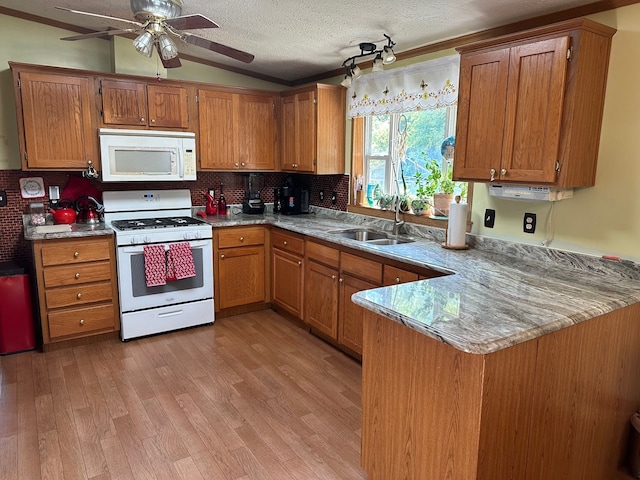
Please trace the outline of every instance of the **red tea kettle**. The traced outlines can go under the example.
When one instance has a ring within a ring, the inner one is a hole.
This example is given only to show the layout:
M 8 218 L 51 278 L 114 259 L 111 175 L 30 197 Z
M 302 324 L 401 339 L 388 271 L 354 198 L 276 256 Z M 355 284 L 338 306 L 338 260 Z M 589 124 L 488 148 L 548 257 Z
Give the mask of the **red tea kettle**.
M 62 198 L 57 202 L 55 206 L 49 210 L 53 217 L 55 224 L 71 224 L 75 222 L 77 217 L 76 210 L 72 207 L 74 207 L 74 203 L 71 199 Z
M 204 194 L 207 200 L 205 206 L 205 212 L 207 215 L 211 215 L 213 216 L 217 214 L 218 209 L 218 205 L 217 201 L 213 195 L 209 193 Z
M 81 196 L 76 200 L 75 205 L 78 212 L 77 223 L 94 225 L 101 222 L 104 208 L 93 196 Z

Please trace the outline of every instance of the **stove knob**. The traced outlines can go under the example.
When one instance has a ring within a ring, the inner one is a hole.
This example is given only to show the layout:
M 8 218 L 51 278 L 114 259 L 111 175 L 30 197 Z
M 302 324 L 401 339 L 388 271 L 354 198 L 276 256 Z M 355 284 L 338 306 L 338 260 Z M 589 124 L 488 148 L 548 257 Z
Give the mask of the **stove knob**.
M 130 239 L 130 244 L 135 245 L 137 244 L 137 238 L 134 236 L 133 235 Z
M 142 243 L 148 244 L 149 242 L 150 244 L 150 239 L 148 235 L 145 235 Z

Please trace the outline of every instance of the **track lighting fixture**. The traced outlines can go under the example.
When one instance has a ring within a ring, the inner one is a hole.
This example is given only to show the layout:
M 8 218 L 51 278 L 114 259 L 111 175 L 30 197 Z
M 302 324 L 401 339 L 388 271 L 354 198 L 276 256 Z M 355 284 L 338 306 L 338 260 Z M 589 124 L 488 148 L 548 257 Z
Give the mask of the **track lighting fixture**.
M 387 40 L 387 44 L 380 49 L 373 43 L 365 42 L 359 44 L 360 54 L 347 58 L 342 65 L 345 69 L 346 73 L 345 77 L 341 84 L 348 88 L 352 82 L 362 75 L 362 70 L 356 65 L 355 60 L 361 58 L 376 55 L 373 64 L 372 70 L 374 72 L 383 70 L 385 65 L 395 62 L 396 57 L 393 51 L 395 44 L 388 35 L 384 34 L 384 36 Z

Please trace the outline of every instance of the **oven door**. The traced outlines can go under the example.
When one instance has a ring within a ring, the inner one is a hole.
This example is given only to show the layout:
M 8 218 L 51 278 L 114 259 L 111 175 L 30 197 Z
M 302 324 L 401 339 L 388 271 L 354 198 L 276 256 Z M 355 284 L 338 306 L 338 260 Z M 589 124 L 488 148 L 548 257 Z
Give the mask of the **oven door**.
M 213 281 L 212 244 L 211 239 L 188 242 L 191 247 L 197 276 L 178 280 L 169 281 L 164 285 L 149 287 L 146 284 L 144 262 L 144 254 L 143 245 L 135 246 L 122 246 L 117 248 L 118 274 L 121 312 L 128 312 L 213 298 Z M 169 249 L 170 243 L 166 243 L 164 248 Z

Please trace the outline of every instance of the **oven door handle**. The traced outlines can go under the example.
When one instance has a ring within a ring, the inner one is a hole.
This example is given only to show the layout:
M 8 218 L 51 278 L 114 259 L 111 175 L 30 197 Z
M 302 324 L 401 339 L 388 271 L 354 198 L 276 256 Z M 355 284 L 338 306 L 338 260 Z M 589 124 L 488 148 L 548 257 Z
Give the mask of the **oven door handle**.
M 125 253 L 144 253 L 144 245 L 139 246 L 125 247 L 121 247 L 121 251 Z M 211 245 L 210 241 L 204 240 L 200 241 L 192 241 L 186 242 L 190 244 L 191 249 L 197 248 L 201 248 L 206 247 Z M 168 250 L 168 245 L 170 244 L 165 244 L 165 250 Z M 181 243 L 179 242 L 168 242 L 171 243 Z

